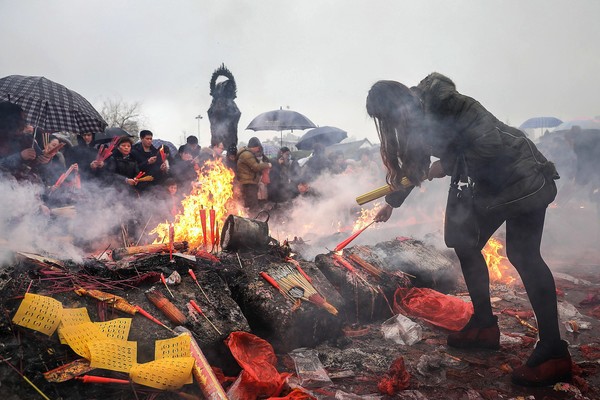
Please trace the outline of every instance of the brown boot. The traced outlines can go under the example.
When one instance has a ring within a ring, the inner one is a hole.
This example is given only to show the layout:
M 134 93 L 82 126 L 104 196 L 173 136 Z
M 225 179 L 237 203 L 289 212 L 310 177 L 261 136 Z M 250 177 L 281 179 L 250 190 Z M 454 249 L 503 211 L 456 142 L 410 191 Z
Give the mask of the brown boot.
M 539 341 L 532 354 L 524 365 L 513 370 L 512 375 L 512 382 L 519 385 L 526 386 L 545 386 L 552 385 L 558 382 L 566 382 L 571 380 L 572 374 L 572 363 L 568 348 L 567 342 L 561 340 L 557 343 Z
M 452 347 L 460 348 L 483 349 L 500 349 L 500 333 L 496 317 L 495 315 L 492 323 L 483 324 L 479 322 L 473 317 L 461 331 L 449 334 L 447 338 L 447 344 Z

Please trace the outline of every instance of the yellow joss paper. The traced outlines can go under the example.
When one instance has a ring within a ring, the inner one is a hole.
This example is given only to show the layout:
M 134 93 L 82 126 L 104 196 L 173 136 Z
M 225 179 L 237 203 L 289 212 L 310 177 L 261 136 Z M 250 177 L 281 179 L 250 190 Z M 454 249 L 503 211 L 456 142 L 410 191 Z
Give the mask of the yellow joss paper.
M 155 359 L 186 357 L 191 357 L 190 346 L 190 336 L 186 335 L 181 335 L 176 337 L 162 340 L 157 340 L 155 343 Z
M 191 353 L 190 349 L 191 339 L 190 335 L 179 335 L 179 336 L 172 338 L 161 340 L 157 340 L 155 343 L 155 360 L 166 358 L 191 357 Z M 190 374 L 189 380 L 184 383 L 189 384 L 193 383 L 193 376 Z
M 87 322 L 82 324 L 65 326 L 60 330 L 66 342 L 71 348 L 74 351 L 79 355 L 91 361 L 91 357 L 88 346 L 92 342 L 107 339 L 107 336 L 100 331 L 100 327 L 96 324 L 92 322 Z
M 174 390 L 179 388 L 190 381 L 194 359 L 191 357 L 183 357 L 179 358 L 164 358 L 147 363 L 134 365 L 130 372 L 130 377 L 133 382 L 154 388 L 164 390 Z
M 108 321 L 95 323 L 100 327 L 100 331 L 105 334 L 109 338 L 111 338 L 126 341 L 130 331 L 132 318 L 118 318 Z
M 137 364 L 137 342 L 111 339 L 89 342 L 88 347 L 91 355 L 90 364 L 91 367 L 123 372 L 129 372 L 133 366 Z
M 66 344 L 66 341 L 65 341 L 61 331 L 64 326 L 75 325 L 87 322 L 91 322 L 86 307 L 80 308 L 64 308 L 60 324 L 58 328 L 58 336 L 61 344 Z
M 52 335 L 59 325 L 61 321 L 63 310 L 62 304 L 58 301 L 50 297 L 27 293 L 26 292 L 25 296 L 12 320 L 14 324 L 35 330 L 45 334 L 49 336 Z

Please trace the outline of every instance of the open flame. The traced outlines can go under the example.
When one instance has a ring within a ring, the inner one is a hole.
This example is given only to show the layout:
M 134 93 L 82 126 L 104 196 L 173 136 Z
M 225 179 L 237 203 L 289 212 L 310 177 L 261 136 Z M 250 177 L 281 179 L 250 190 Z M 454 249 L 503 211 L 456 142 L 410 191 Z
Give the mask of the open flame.
M 488 267 L 491 282 L 510 284 L 516 279 L 510 275 L 510 271 L 511 265 L 507 258 L 499 253 L 500 250 L 504 248 L 504 246 L 501 241 L 492 237 L 488 241 L 485 247 L 483 248 L 482 253 Z
M 371 223 L 379 210 L 382 203 L 377 201 L 371 208 L 361 208 L 360 213 L 356 221 L 353 226 L 352 231 L 355 232 L 360 229 L 364 228 L 366 226 Z
M 235 213 L 242 215 L 244 210 L 233 201 L 233 189 L 232 184 L 235 174 L 223 164 L 220 159 L 206 162 L 198 174 L 198 179 L 191 194 L 182 201 L 183 212 L 176 215 L 173 223 L 174 235 L 174 241 L 187 241 L 190 249 L 204 247 L 208 250 L 212 249 L 214 244 L 218 243 L 220 231 L 228 214 Z M 169 222 L 158 224 L 150 233 L 156 234 L 157 238 L 154 243 L 164 243 L 169 241 Z

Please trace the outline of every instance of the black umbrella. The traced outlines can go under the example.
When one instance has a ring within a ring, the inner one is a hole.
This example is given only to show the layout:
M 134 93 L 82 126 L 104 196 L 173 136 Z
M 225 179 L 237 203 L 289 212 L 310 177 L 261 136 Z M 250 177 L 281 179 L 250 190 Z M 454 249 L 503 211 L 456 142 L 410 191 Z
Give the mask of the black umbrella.
M 314 144 L 319 143 L 327 146 L 341 142 L 343 139 L 347 138 L 347 132 L 339 128 L 328 126 L 324 126 L 309 130 L 300 139 L 296 145 L 299 150 L 309 150 L 313 148 Z
M 305 116 L 299 112 L 288 110 L 279 109 L 263 113 L 254 118 L 247 127 L 246 129 L 257 131 L 266 131 L 264 130 L 280 131 L 281 139 L 281 146 L 282 144 L 282 130 L 292 130 L 297 129 L 302 130 L 316 127 L 316 125 Z
M 111 128 L 107 128 L 102 132 L 95 136 L 95 144 L 107 143 L 111 141 L 114 137 L 118 137 L 123 136 L 134 137 L 123 129 L 119 127 L 113 127 Z
M 33 76 L 11 75 L 0 79 L 0 101 L 8 101 L 20 105 L 24 110 L 28 121 L 48 132 L 63 131 L 78 133 L 90 132 L 95 133 L 102 132 L 107 124 L 102 117 L 84 97 L 64 86 L 43 77 Z

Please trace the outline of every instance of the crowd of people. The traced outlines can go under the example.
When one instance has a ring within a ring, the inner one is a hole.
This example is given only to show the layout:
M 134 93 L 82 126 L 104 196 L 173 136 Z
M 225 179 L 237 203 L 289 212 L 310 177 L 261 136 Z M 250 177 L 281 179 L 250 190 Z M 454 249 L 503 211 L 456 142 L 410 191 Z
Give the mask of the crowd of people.
M 198 173 L 210 161 L 218 160 L 234 172 L 233 189 L 235 200 L 245 207 L 249 215 L 256 215 L 261 209 L 283 208 L 296 198 L 319 196 L 312 186 L 315 179 L 324 173 L 341 174 L 363 170 L 376 177 L 382 169 L 372 158 L 372 153 L 366 150 L 361 155 L 359 160 L 346 160 L 342 152 L 333 152 L 326 155 L 324 146 L 316 145 L 310 157 L 300 161 L 293 159 L 290 147 L 281 147 L 273 158 L 266 157 L 261 141 L 253 136 L 245 147 L 232 145 L 226 149 L 223 143 L 215 140 L 207 147 L 200 147 L 197 137 L 190 135 L 174 155 L 168 146 L 155 146 L 153 132 L 146 130 L 139 131 L 139 141 L 134 144 L 134 138 L 128 135 L 98 140 L 93 132 L 84 132 L 76 135 L 76 144 L 71 143 L 70 137 L 62 134 L 42 133 L 27 124 L 21 106 L 4 101 L 0 106 L 0 170 L 4 176 L 20 181 L 26 180 L 43 188 L 40 195 L 44 214 L 54 209 L 80 203 L 87 192 L 99 193 L 94 188 L 102 188 L 101 192 L 110 193 L 111 200 L 125 207 L 129 215 L 128 229 L 133 234 L 146 219 L 148 213 L 154 214 L 157 221 L 172 220 L 181 210 L 181 202 L 198 184 Z M 139 204 L 147 204 L 146 199 L 152 204 L 151 211 Z M 87 201 L 96 201 L 88 196 Z

